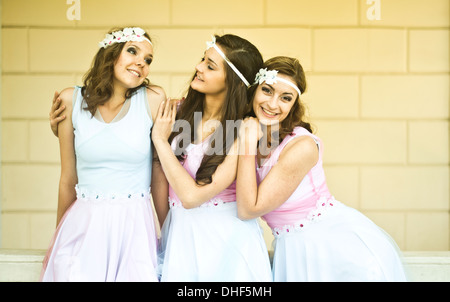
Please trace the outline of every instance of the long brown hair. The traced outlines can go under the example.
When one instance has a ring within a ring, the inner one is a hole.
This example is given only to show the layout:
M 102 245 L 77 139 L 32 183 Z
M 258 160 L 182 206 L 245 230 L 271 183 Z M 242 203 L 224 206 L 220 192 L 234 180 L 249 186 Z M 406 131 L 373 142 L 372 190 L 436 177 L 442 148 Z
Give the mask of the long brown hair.
M 238 129 L 231 123 L 227 123 L 227 121 L 235 121 L 243 119 L 248 102 L 247 87 L 231 68 L 224 62 L 225 70 L 226 97 L 221 112 L 220 126 L 215 130 L 210 139 L 211 144 L 209 147 L 215 150 L 221 149 L 220 152 L 215 152 L 215 154 L 205 154 L 195 177 L 197 184 L 202 185 L 208 184 L 212 182 L 212 176 L 218 167 L 224 160 L 234 141 L 237 137 Z M 257 72 L 263 65 L 263 59 L 258 49 L 248 41 L 235 35 L 228 34 L 221 36 L 216 35 L 216 43 L 222 47 L 223 51 L 227 57 L 250 83 L 253 82 L 254 77 Z M 187 95 L 185 99 L 181 104 L 175 120 L 186 121 L 190 124 L 191 133 L 188 141 L 193 142 L 195 136 L 194 117 L 194 112 L 203 112 L 204 106 L 205 95 L 189 87 Z M 180 161 L 184 160 L 186 146 L 177 146 L 176 154 L 182 154 L 177 156 Z M 169 138 L 169 143 L 182 132 L 180 131 L 174 131 Z
M 93 117 L 98 106 L 107 102 L 113 94 L 114 90 L 113 84 L 114 72 L 114 66 L 122 51 L 125 43 L 116 43 L 104 48 L 100 48 L 94 58 L 91 67 L 84 76 L 84 85 L 82 88 L 81 93 L 87 104 L 86 110 L 90 111 Z M 140 86 L 134 88 L 128 89 L 125 95 L 126 99 L 130 97 L 141 87 L 149 87 L 150 83 L 147 77 Z M 112 33 L 119 30 L 123 30 L 125 28 L 113 28 L 108 33 Z M 151 41 L 150 37 L 146 32 L 144 36 Z
M 278 56 L 267 60 L 264 64 L 264 68 L 271 70 L 277 70 L 281 74 L 291 77 L 292 79 L 300 90 L 302 94 L 306 91 L 307 85 L 304 71 L 298 59 L 284 56 Z M 294 104 L 286 118 L 280 123 L 279 134 L 279 142 L 281 143 L 285 136 L 291 133 L 295 127 L 302 127 L 313 133 L 312 125 L 306 121 L 305 112 L 305 107 L 298 95 Z M 258 84 L 249 88 L 250 99 L 253 100 Z M 251 109 L 248 115 L 255 116 L 252 106 L 250 106 Z

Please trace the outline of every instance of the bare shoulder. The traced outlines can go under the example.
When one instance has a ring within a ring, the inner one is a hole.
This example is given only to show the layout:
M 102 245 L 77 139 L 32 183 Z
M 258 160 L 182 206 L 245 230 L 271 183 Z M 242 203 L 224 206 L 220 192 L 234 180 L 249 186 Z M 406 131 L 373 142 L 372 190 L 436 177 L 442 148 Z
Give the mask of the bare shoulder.
M 71 107 L 72 107 L 72 100 L 75 87 L 69 87 L 67 88 L 66 88 L 61 91 L 59 96 L 62 102 L 62 104 L 66 106 L 66 108 Z
M 73 135 L 72 113 L 73 105 L 73 96 L 75 89 L 74 87 L 70 87 L 64 89 L 60 92 L 59 97 L 61 100 L 61 104 L 65 106 L 64 114 L 67 116 L 65 119 L 58 123 L 58 136 L 60 139 L 66 137 L 72 137 Z
M 159 103 L 158 100 L 165 100 L 166 96 L 164 89 L 161 87 L 156 85 L 152 85 L 148 88 L 147 89 L 147 95 L 149 102 L 155 102 L 155 101 Z
M 280 160 L 288 162 L 295 166 L 295 163 L 301 163 L 303 164 L 308 163 L 313 166 L 316 164 L 319 158 L 319 150 L 317 145 L 314 139 L 308 135 L 304 135 L 295 138 L 287 144 L 280 155 Z
M 163 100 L 164 101 L 166 99 L 166 95 L 164 89 L 161 87 L 156 85 L 152 85 L 146 90 L 147 94 L 147 98 L 149 106 L 153 120 L 157 119 L 156 118 L 156 115 L 158 111 L 159 106 Z

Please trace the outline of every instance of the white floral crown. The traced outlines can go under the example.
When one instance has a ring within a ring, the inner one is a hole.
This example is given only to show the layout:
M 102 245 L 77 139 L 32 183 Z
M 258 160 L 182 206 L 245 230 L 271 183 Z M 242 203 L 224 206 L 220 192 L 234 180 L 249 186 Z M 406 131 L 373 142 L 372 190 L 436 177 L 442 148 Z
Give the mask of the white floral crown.
M 246 79 L 242 74 L 235 66 L 226 56 L 216 44 L 216 40 L 215 36 L 212 36 L 212 41 L 210 42 L 206 42 L 207 46 L 207 49 L 211 48 L 211 47 L 215 49 L 219 54 L 227 63 L 239 77 L 245 84 L 248 88 L 250 86 L 249 82 Z
M 284 83 L 290 86 L 295 89 L 298 93 L 299 97 L 301 94 L 301 92 L 297 85 L 289 81 L 284 79 L 277 76 L 278 72 L 277 70 L 270 70 L 268 71 L 266 67 L 265 69 L 260 69 L 255 78 L 255 83 L 261 84 L 265 82 L 270 85 L 276 83 L 279 81 Z
M 134 41 L 138 42 L 147 41 L 153 46 L 152 42 L 147 38 L 144 36 L 145 32 L 144 30 L 138 27 L 134 27 L 132 28 L 124 28 L 124 29 L 120 31 L 116 31 L 110 34 L 108 33 L 103 41 L 99 42 L 99 47 L 101 48 L 105 48 L 115 43 L 124 43 L 130 41 Z

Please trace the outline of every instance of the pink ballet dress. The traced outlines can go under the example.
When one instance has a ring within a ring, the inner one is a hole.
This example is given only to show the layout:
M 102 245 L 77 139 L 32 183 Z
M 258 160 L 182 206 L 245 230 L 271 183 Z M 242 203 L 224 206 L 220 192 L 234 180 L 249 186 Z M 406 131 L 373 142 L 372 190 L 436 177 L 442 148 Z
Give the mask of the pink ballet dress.
M 150 197 L 151 161 L 152 157 L 150 135 L 152 121 L 147 110 L 148 105 L 145 87 L 140 89 L 125 103 L 122 110 L 127 107 L 129 111 L 118 113 L 123 117 L 119 120 L 106 123 L 91 116 L 90 112 L 83 109 L 86 105 L 81 94 L 81 88 L 75 87 L 72 117 L 75 137 L 75 147 L 78 182 L 76 188 L 77 198 L 62 218 L 53 237 L 45 259 L 41 275 L 41 281 L 158 281 L 156 272 L 157 262 L 157 241 L 154 216 Z
M 191 282 L 200 281 L 204 282 L 211 281 L 217 282 L 228 281 L 272 281 L 270 262 L 267 249 L 262 234 L 262 230 L 256 219 L 245 221 L 240 220 L 237 216 L 236 197 L 236 186 L 234 181 L 230 186 L 208 201 L 196 208 L 190 209 L 185 209 L 180 200 L 169 185 L 169 196 L 170 210 L 161 231 L 159 260 L 160 264 L 161 281 L 184 281 Z M 194 179 L 208 144 L 208 138 L 200 144 L 190 144 L 186 149 L 187 155 L 182 165 Z M 179 136 L 171 143 L 174 151 L 177 143 Z
M 390 236 L 360 212 L 341 203 L 333 198 L 328 189 L 322 164 L 323 147 L 320 139 L 302 127 L 296 127 L 293 132 L 285 138 L 263 165 L 257 168 L 257 182 L 261 183 L 272 167 L 277 163 L 279 156 L 283 149 L 292 139 L 302 136 L 309 136 L 313 138 L 318 146 L 319 158 L 317 163 L 304 178 L 292 195 L 278 208 L 262 217 L 271 228 L 274 236 L 274 254 L 272 268 L 274 281 L 407 281 L 397 246 Z

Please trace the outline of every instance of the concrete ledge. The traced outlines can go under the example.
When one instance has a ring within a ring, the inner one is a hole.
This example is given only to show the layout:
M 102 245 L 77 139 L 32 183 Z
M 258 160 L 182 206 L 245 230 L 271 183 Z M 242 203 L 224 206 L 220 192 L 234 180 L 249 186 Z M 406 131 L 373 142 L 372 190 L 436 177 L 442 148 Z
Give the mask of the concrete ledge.
M 27 250 L 5 249 L 0 249 L 0 282 L 34 282 L 39 280 L 42 265 L 42 261 L 45 255 L 45 250 Z M 419 282 L 450 282 L 450 251 L 442 251 L 428 252 L 422 251 L 420 252 L 403 252 L 403 258 L 406 270 L 408 274 L 410 281 Z
M 39 281 L 39 278 L 42 266 L 42 262 L 46 252 L 45 250 L 26 250 L 4 249 L 0 249 L 0 282 L 30 282 Z
M 420 251 L 415 252 L 403 252 L 403 258 L 406 270 L 410 281 L 423 282 L 450 282 L 450 251 Z

